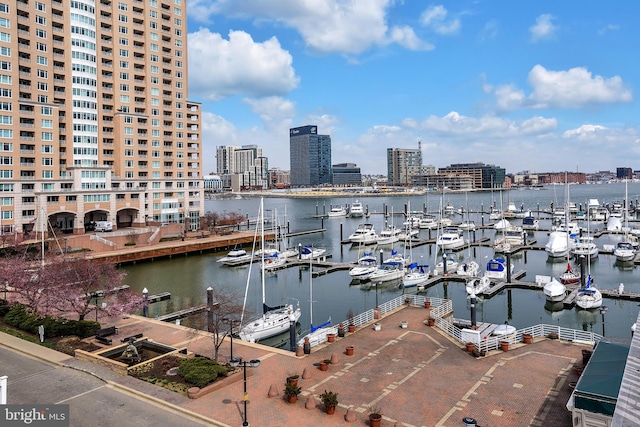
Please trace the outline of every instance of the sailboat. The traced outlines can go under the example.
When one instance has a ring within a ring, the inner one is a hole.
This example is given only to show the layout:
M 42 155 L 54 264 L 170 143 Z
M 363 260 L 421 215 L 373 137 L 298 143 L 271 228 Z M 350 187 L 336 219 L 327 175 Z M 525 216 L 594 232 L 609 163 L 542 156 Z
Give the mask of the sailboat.
M 635 259 L 636 252 L 632 242 L 629 235 L 628 216 L 628 203 L 627 180 L 625 180 L 625 208 L 624 213 L 625 227 L 624 225 L 625 234 L 624 239 L 616 244 L 614 251 L 614 254 L 618 262 L 627 262 L 631 261 Z
M 308 339 L 311 348 L 327 341 L 327 334 L 337 334 L 338 329 L 337 326 L 332 326 L 330 316 L 327 321 L 317 326 L 313 326 L 313 286 L 312 282 L 313 274 L 312 265 L 313 259 L 309 258 L 309 281 L 310 295 L 309 299 L 310 303 L 310 332 L 301 338 L 298 342 L 298 346 L 303 346 Z
M 291 322 L 296 323 L 302 314 L 298 303 L 295 308 L 292 304 L 288 304 L 275 307 L 271 307 L 266 304 L 265 283 L 265 274 L 262 274 L 262 298 L 263 314 L 259 317 L 251 321 L 240 329 L 239 336 L 243 341 L 255 342 L 285 332 L 289 329 Z M 257 223 L 261 225 L 261 242 L 263 248 L 264 246 L 264 207 L 263 200 L 261 198 L 259 218 L 262 220 Z M 261 258 L 261 268 L 263 272 L 265 268 L 265 253 Z M 247 279 L 247 286 L 248 288 L 249 279 Z
M 479 265 L 475 260 L 471 259 L 471 228 L 467 228 L 468 240 L 467 249 L 468 257 L 470 260 L 459 264 L 456 271 L 456 274 L 469 277 L 473 277 L 478 276 L 479 270 L 480 269 Z M 468 200 L 466 192 L 465 194 L 465 201 L 467 216 L 467 223 L 469 223 L 469 215 Z
M 587 277 L 585 286 L 580 288 L 576 297 L 575 302 L 577 306 L 583 309 L 590 309 L 599 308 L 602 304 L 602 295 L 600 291 L 594 286 L 592 278 L 590 274 Z
M 416 262 L 412 262 L 408 267 L 408 271 L 404 273 L 403 279 L 403 283 L 402 285 L 404 288 L 416 286 L 421 283 L 425 282 L 429 278 L 429 274 L 428 265 L 421 265 Z M 405 239 L 405 248 L 408 242 L 409 250 L 409 259 L 412 260 L 412 242 L 411 237 L 407 238 L 409 239 Z M 411 225 L 408 225 L 410 235 Z M 410 208 L 410 202 L 409 204 L 409 210 Z

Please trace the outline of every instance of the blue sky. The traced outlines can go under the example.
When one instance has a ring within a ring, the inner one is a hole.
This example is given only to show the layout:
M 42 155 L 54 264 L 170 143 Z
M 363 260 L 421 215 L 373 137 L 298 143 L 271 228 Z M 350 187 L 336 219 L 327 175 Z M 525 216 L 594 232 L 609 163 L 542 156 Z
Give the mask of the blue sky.
M 415 148 L 421 140 L 424 163 L 438 167 L 464 162 L 481 162 L 503 166 L 509 173 L 575 170 L 589 172 L 626 167 L 640 169 L 637 161 L 640 150 L 640 113 L 635 99 L 640 78 L 638 46 L 640 29 L 636 21 L 640 7 L 637 2 L 607 3 L 600 1 L 457 1 L 429 3 L 416 0 L 188 0 L 189 100 L 203 102 L 203 165 L 205 174 L 215 171 L 216 146 L 256 144 L 262 147 L 271 167 L 289 168 L 288 128 L 310 124 L 318 125 L 318 133 L 332 135 L 332 163 L 355 162 L 366 173 L 386 173 L 386 148 Z

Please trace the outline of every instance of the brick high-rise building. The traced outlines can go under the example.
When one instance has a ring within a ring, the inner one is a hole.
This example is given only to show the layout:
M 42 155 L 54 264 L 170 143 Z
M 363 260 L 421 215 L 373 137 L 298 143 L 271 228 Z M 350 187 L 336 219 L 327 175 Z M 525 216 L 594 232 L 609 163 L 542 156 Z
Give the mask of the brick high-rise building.
M 140 227 L 151 221 L 184 223 L 189 229 L 197 229 L 204 210 L 200 104 L 188 101 L 186 5 L 183 0 L 0 0 L 0 186 L 3 206 L 0 225 L 4 234 L 43 229 L 46 221 L 68 233 L 83 234 L 88 223 L 99 220 L 112 221 L 115 228 L 126 226 Z

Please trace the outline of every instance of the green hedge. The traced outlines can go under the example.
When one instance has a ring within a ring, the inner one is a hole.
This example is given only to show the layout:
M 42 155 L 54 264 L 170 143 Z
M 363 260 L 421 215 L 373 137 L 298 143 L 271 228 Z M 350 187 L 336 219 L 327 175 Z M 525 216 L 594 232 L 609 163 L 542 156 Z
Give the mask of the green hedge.
M 35 313 L 30 313 L 24 305 L 15 305 L 5 314 L 5 322 L 9 325 L 33 334 L 38 334 L 38 329 L 40 325 L 44 325 L 45 337 L 49 338 L 63 336 L 77 336 L 81 338 L 85 338 L 94 335 L 100 327 L 100 323 L 85 320 L 81 321 L 71 320 L 60 318 L 55 318 L 48 316 L 43 317 Z
M 219 377 L 226 377 L 229 371 L 229 368 L 205 357 L 196 357 L 191 359 L 185 359 L 180 361 L 178 373 L 188 382 L 198 387 L 202 388 L 214 381 Z

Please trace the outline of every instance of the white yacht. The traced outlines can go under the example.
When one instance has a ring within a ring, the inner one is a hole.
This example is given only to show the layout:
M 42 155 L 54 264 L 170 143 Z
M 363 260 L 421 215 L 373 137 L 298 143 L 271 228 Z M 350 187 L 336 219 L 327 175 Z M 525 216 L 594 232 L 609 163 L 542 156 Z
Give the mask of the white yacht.
M 566 232 L 562 231 L 555 231 L 550 233 L 548 241 L 545 246 L 545 250 L 547 253 L 549 258 L 565 258 L 568 256 L 570 248 L 569 238 Z
M 390 281 L 400 279 L 404 276 L 404 265 L 400 262 L 384 262 L 369 276 L 369 280 L 374 283 Z
M 217 260 L 218 263 L 229 266 L 234 266 L 249 263 L 253 257 L 247 253 L 243 248 L 236 247 L 228 252 L 226 256 Z
M 438 226 L 438 222 L 435 216 L 433 215 L 427 214 L 429 215 L 423 215 L 419 220 L 418 224 L 418 228 L 423 229 L 436 229 Z
M 465 245 L 465 241 L 462 230 L 456 227 L 448 227 L 443 230 L 442 234 L 438 237 L 436 241 L 436 245 L 443 251 L 456 249 L 463 247 Z
M 380 245 L 392 244 L 398 242 L 400 239 L 399 235 L 402 233 L 402 230 L 392 225 L 388 225 L 381 230 L 378 234 L 376 242 Z
M 359 243 L 367 245 L 370 244 L 375 244 L 377 241 L 377 235 L 375 231 L 374 225 L 370 223 L 365 223 L 359 225 L 357 229 L 348 237 L 349 241 L 353 243 Z
M 507 271 L 506 260 L 503 258 L 493 258 L 487 262 L 486 270 L 483 277 L 487 277 L 491 280 L 506 280 L 507 276 Z M 510 272 L 513 272 L 514 265 L 512 263 L 510 266 Z
M 459 264 L 456 270 L 456 274 L 463 276 L 471 277 L 478 276 L 480 269 L 479 265 L 476 261 L 472 260 L 471 261 L 462 263 Z
M 352 203 L 350 208 L 349 211 L 349 215 L 352 217 L 362 217 L 364 214 L 364 209 L 362 203 L 357 200 L 356 201 Z
M 618 242 L 614 250 L 614 254 L 617 260 L 621 262 L 626 262 L 633 261 L 636 255 L 636 251 L 631 243 L 627 241 Z
M 315 259 L 319 257 L 320 257 L 326 253 L 326 249 L 322 248 L 317 248 L 310 245 L 309 245 L 301 247 L 299 255 L 300 259 L 307 260 L 311 258 Z
M 404 275 L 403 280 L 403 284 L 404 288 L 416 286 L 421 283 L 425 282 L 429 277 L 430 273 L 428 269 L 429 265 L 420 265 L 417 263 L 413 263 L 409 265 L 408 270 Z
M 358 258 L 358 264 L 354 267 L 349 270 L 349 274 L 353 279 L 360 280 L 368 280 L 371 274 L 376 270 L 377 266 L 377 259 L 372 252 L 365 252 L 362 257 Z
M 576 259 L 582 256 L 592 259 L 597 258 L 599 254 L 599 250 L 592 236 L 583 236 L 578 238 L 578 239 L 571 251 L 572 254 Z
M 344 217 L 348 214 L 345 208 L 341 206 L 335 206 L 337 207 L 332 207 L 330 211 L 328 212 L 327 216 L 330 218 Z

